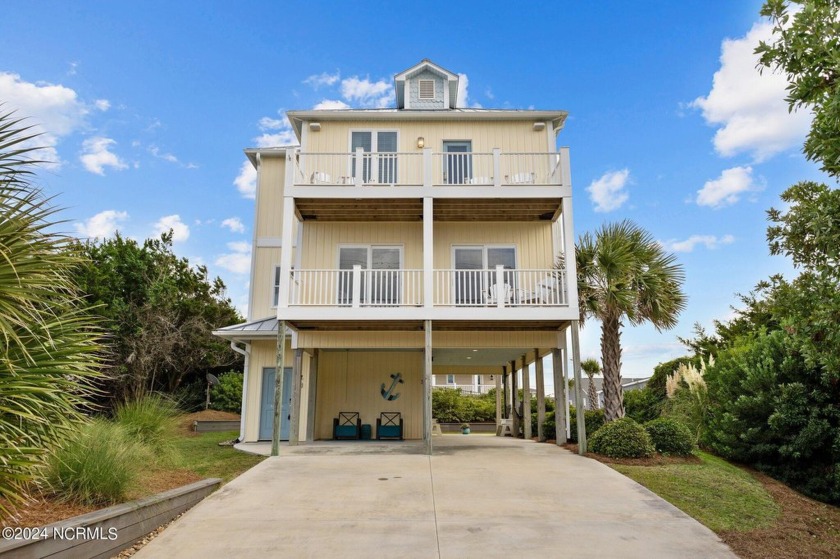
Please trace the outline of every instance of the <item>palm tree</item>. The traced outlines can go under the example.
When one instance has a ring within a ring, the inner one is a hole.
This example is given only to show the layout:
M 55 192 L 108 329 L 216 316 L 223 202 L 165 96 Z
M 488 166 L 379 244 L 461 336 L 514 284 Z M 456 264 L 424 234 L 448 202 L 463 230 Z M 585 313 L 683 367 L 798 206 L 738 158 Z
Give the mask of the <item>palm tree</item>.
M 601 372 L 601 367 L 599 362 L 593 358 L 589 358 L 581 362 L 581 368 L 588 376 L 588 388 L 589 410 L 599 409 L 597 391 L 594 380 L 594 375 Z
M 84 419 L 82 412 L 93 389 L 92 382 L 98 375 L 99 333 L 85 303 L 78 294 L 73 277 L 80 259 L 69 240 L 53 231 L 56 223 L 52 218 L 56 210 L 29 182 L 36 164 L 31 158 L 35 149 L 26 147 L 33 137 L 11 113 L 0 113 L 0 514 L 9 512 L 3 505 L 3 500 L 14 505 L 22 500 L 30 484 L 37 479 L 46 450 L 62 443 L 62 433 Z
M 624 319 L 634 326 L 650 321 L 659 331 L 676 326 L 678 314 L 685 308 L 686 297 L 682 290 L 685 277 L 682 266 L 677 263 L 674 255 L 665 252 L 662 246 L 646 231 L 626 220 L 619 223 L 603 225 L 594 235 L 586 233 L 580 237 L 576 250 L 580 319 L 595 318 L 601 322 L 601 347 L 603 370 L 603 386 L 605 401 L 605 420 L 610 421 L 624 416 L 623 395 L 621 384 L 621 326 Z

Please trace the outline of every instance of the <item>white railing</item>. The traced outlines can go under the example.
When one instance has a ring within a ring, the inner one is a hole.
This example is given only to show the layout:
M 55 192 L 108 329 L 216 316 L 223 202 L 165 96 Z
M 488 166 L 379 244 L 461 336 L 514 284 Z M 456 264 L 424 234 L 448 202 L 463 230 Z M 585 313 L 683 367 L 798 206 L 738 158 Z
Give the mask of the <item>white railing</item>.
M 486 394 L 491 390 L 496 388 L 495 384 L 477 384 L 467 383 L 465 384 L 437 384 L 433 385 L 432 389 L 460 389 L 465 394 Z
M 422 270 L 367 270 L 357 266 L 349 270 L 321 269 L 292 271 L 289 299 L 289 305 L 312 306 L 388 307 L 413 306 L 423 305 L 423 277 Z
M 422 153 L 365 152 L 360 148 L 354 153 L 297 153 L 295 159 L 294 183 L 300 185 L 361 186 L 422 185 Z
M 495 269 L 475 270 L 435 270 L 434 279 L 434 306 L 479 307 L 530 307 L 567 306 L 565 274 L 561 271 L 546 269 L 505 269 L 499 265 Z
M 505 152 L 495 149 L 490 153 L 436 153 L 426 149 L 421 152 L 366 152 L 359 148 L 354 153 L 318 153 L 296 152 L 291 160 L 294 167 L 294 185 L 356 186 L 498 186 L 557 185 L 563 184 L 563 166 L 568 165 L 568 154 L 565 150 L 555 153 L 517 153 Z

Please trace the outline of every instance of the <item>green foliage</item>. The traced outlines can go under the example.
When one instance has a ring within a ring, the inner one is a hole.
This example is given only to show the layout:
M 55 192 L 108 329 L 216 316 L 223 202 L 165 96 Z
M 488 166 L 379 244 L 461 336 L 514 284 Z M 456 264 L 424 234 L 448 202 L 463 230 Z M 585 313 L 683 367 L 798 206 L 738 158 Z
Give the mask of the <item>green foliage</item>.
M 786 75 L 788 82 L 786 101 L 791 111 L 803 108 L 813 111 L 814 117 L 803 150 L 809 160 L 820 162 L 823 171 L 836 178 L 840 175 L 840 143 L 837 138 L 840 127 L 840 44 L 840 3 L 835 0 L 767 0 L 762 8 L 761 15 L 771 18 L 774 24 L 773 40 L 766 42 L 762 41 L 756 50 L 762 67 L 774 71 L 780 70 Z M 790 4 L 800 4 L 803 8 L 792 15 L 788 9 Z
M 809 365 L 797 348 L 797 338 L 780 329 L 742 342 L 738 347 L 720 354 L 718 361 L 707 371 L 706 380 L 713 409 L 706 434 L 706 443 L 716 452 L 727 458 L 751 464 L 810 496 L 833 503 L 840 503 L 840 386 L 822 366 Z
M 556 439 L 556 428 L 555 411 L 551 411 L 546 413 L 546 417 L 543 425 L 543 429 L 546 439 Z
M 90 303 L 98 305 L 110 335 L 111 351 L 107 363 L 113 379 L 104 388 L 118 401 L 134 399 L 148 392 L 158 391 L 172 393 L 183 383 L 204 377 L 205 372 L 220 373 L 241 362 L 241 357 L 231 350 L 227 342 L 211 335 L 212 329 L 242 321 L 241 317 L 225 296 L 225 285 L 217 278 L 211 281 L 204 266 L 193 266 L 184 258 L 177 257 L 172 250 L 171 231 L 157 239 L 149 239 L 140 244 L 117 234 L 114 239 L 95 240 L 77 244 L 75 248 L 86 255 L 88 262 L 78 273 L 83 291 Z
M 479 395 L 463 394 L 460 389 L 439 388 L 432 391 L 432 416 L 441 422 L 452 423 L 494 421 L 496 412 L 495 401 L 495 392 Z
M 206 381 L 203 377 L 187 383 L 183 383 L 173 392 L 172 397 L 177 403 L 180 410 L 186 413 L 196 412 L 204 409 L 206 402 Z
M 631 418 L 639 423 L 644 423 L 656 419 L 662 414 L 663 403 L 654 392 L 647 387 L 643 389 L 626 391 L 624 394 L 624 400 L 626 416 Z
M 236 413 L 240 413 L 241 409 L 243 382 L 243 374 L 235 371 L 230 371 L 219 376 L 220 383 L 212 387 L 210 396 L 212 409 Z
M 265 457 L 239 451 L 230 446 L 220 446 L 219 443 L 232 440 L 238 436 L 239 432 L 214 432 L 202 433 L 195 436 L 180 436 L 175 438 L 175 445 L 178 467 L 188 469 L 204 477 L 218 477 L 227 482 L 262 461 Z
M 581 319 L 596 318 L 601 322 L 602 331 L 601 344 L 606 416 L 609 421 L 624 415 L 620 382 L 621 360 L 620 328 L 623 319 L 635 326 L 649 321 L 658 329 L 669 329 L 676 325 L 679 313 L 685 308 L 686 298 L 682 290 L 685 277 L 682 266 L 677 263 L 674 255 L 666 252 L 651 234 L 627 220 L 616 224 L 605 224 L 593 234 L 586 233 L 579 238 L 576 248 L 577 281 Z
M 605 424 L 605 413 L 603 409 L 595 410 L 584 410 L 584 418 L 587 440 Z M 575 406 L 570 406 L 570 441 L 578 443 L 577 432 L 577 416 Z
M 592 452 L 615 458 L 637 458 L 648 457 L 654 455 L 654 449 L 650 436 L 641 425 L 629 418 L 622 418 L 607 423 L 596 432 L 589 440 L 589 447 Z
M 53 492 L 65 499 L 92 505 L 108 505 L 122 501 L 135 482 L 140 471 L 147 459 L 147 453 L 122 426 L 103 419 L 97 419 L 81 427 L 77 432 L 68 434 L 63 443 L 49 457 L 45 474 L 47 482 Z
M 653 446 L 658 453 L 665 455 L 687 456 L 691 454 L 695 445 L 693 434 L 685 425 L 676 420 L 665 418 L 659 418 L 644 424 L 644 428 L 650 436 Z
M 165 459 L 171 458 L 174 433 L 177 425 L 180 412 L 175 401 L 171 398 L 160 394 L 150 394 L 131 401 L 118 405 L 115 411 L 114 421 L 120 425 L 132 439 L 148 447 L 158 457 Z
M 656 397 L 659 401 L 664 402 L 666 398 L 666 381 L 668 376 L 674 373 L 681 364 L 699 366 L 699 357 L 695 356 L 684 356 L 665 362 L 658 364 L 654 369 L 653 374 L 646 385 L 646 389 L 650 390 Z
M 65 237 L 55 233 L 57 209 L 29 182 L 33 178 L 36 150 L 22 146 L 33 137 L 21 122 L 8 113 L 0 113 L 0 514 L 7 514 L 6 504 L 16 505 L 22 502 L 29 484 L 38 480 L 46 450 L 54 447 L 85 418 L 81 414 L 94 393 L 93 382 L 102 376 L 98 367 L 101 349 L 96 340 L 102 333 L 78 291 L 75 276 L 84 258 Z

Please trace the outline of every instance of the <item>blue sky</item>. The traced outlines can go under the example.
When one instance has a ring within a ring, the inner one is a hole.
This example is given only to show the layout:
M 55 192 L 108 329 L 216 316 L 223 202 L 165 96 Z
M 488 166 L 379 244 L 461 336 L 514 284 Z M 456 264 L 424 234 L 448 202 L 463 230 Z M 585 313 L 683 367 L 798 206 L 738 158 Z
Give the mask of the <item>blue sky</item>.
M 177 253 L 204 264 L 227 283 L 230 297 L 241 309 L 246 305 L 253 206 L 253 175 L 244 164 L 244 147 L 273 145 L 293 139 L 282 113 L 290 108 L 387 106 L 393 103 L 392 76 L 426 57 L 463 76 L 465 107 L 564 109 L 571 114 L 557 143 L 571 147 L 575 229 L 578 234 L 606 222 L 632 218 L 677 254 L 686 271 L 689 303 L 676 329 L 661 334 L 648 327 L 624 329 L 624 376 L 648 376 L 656 363 L 685 353 L 675 337 L 690 335 L 693 323 L 728 318 L 737 291 L 744 293 L 772 273 L 791 269 L 785 260 L 767 255 L 765 210 L 779 203 L 778 194 L 798 180 L 824 180 L 800 152 L 810 115 L 787 113 L 782 76 L 757 73 L 752 49 L 769 30 L 758 18 L 759 1 L 719 1 L 563 3 L 523 2 L 442 3 L 208 2 L 6 2 L 0 29 L 0 100 L 38 124 L 47 164 L 37 180 L 63 206 L 67 232 L 79 236 L 110 236 L 116 229 L 138 240 L 174 227 Z M 593 322 L 582 331 L 583 357 L 599 357 L 599 326 Z

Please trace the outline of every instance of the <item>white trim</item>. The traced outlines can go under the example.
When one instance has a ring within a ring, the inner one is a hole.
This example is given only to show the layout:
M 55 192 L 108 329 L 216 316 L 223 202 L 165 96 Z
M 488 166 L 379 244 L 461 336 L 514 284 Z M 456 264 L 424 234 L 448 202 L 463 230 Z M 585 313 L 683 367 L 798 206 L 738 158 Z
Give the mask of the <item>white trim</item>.
M 261 184 L 261 153 L 257 152 L 255 156 L 256 165 L 255 165 L 257 177 L 256 180 L 256 187 L 254 205 L 254 217 L 253 228 L 251 257 L 249 278 L 254 278 L 256 266 L 256 250 L 258 238 L 257 234 L 259 227 L 259 207 Z M 249 281 L 248 311 L 246 318 L 249 321 L 253 320 L 254 296 L 255 286 L 253 281 Z M 285 150 L 283 153 L 285 158 Z
M 261 237 L 256 239 L 254 246 L 257 248 L 282 248 L 282 237 Z
M 277 264 L 273 266 L 274 272 L 272 278 L 272 287 L 270 299 L 271 304 L 270 305 L 270 309 L 276 309 L 278 305 L 279 299 L 280 279 L 281 265 Z

